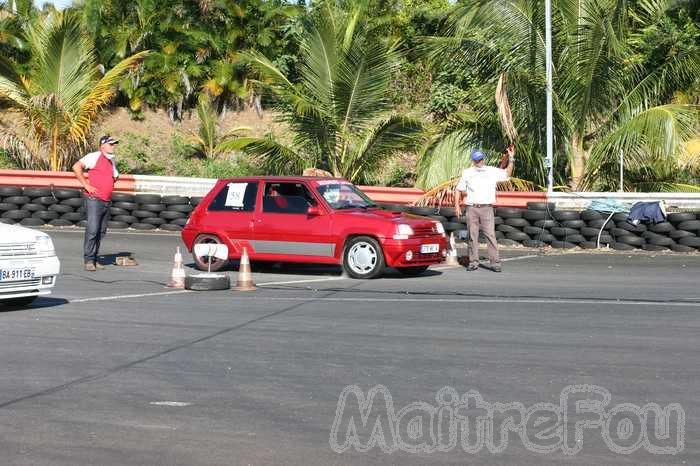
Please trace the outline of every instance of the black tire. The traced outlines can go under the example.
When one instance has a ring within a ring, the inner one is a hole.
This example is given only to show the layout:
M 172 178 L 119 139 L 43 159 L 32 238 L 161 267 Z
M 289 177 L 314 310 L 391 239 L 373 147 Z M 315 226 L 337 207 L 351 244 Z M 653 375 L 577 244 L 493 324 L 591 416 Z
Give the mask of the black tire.
M 19 196 L 23 195 L 23 189 L 22 187 L 12 186 L 0 186 L 0 197 L 6 197 Z
M 556 207 L 555 203 L 547 202 L 527 202 L 527 209 L 533 211 L 555 211 Z
M 424 216 L 436 215 L 438 210 L 434 207 L 418 206 L 411 206 L 409 209 L 410 212 L 417 215 Z
M 161 203 L 161 196 L 156 194 L 136 194 L 134 197 L 134 201 L 139 204 L 157 204 Z
M 134 195 L 129 193 L 115 192 L 113 192 L 111 198 L 112 201 L 116 203 L 117 202 L 125 202 L 134 203 Z
M 616 213 L 612 216 L 611 220 L 616 223 L 619 222 L 627 222 L 629 215 L 628 213 L 624 212 L 619 212 L 621 213 Z M 608 215 L 606 215 L 606 219 Z
M 56 204 L 49 206 L 48 210 L 56 212 L 60 214 L 71 213 L 69 212 L 73 212 L 76 210 L 74 208 L 66 205 L 59 204 Z
M 34 203 L 38 203 L 47 206 L 53 205 L 58 203 L 58 200 L 56 199 L 52 196 L 41 196 L 43 197 L 38 197 L 33 199 L 32 202 Z
M 556 227 L 560 226 L 559 222 L 558 222 L 554 220 L 539 220 L 534 223 L 535 228 L 536 227 L 542 227 L 547 229 L 551 229 L 552 227 Z
M 612 249 L 620 251 L 629 251 L 637 249 L 635 246 L 620 242 L 616 242 L 611 245 Z
M 180 212 L 189 214 L 189 213 L 193 211 L 194 209 L 195 208 L 190 205 L 186 204 L 182 204 L 178 205 L 168 205 L 167 208 L 170 211 Z
M 60 200 L 75 198 L 81 198 L 81 190 L 72 188 L 53 188 L 53 196 Z
M 570 228 L 575 229 L 580 229 L 586 226 L 586 222 L 582 220 L 568 220 L 562 222 L 562 227 Z
M 41 219 L 37 218 L 29 217 L 31 218 L 27 218 L 20 220 L 19 224 L 23 226 L 33 227 L 37 226 L 41 226 L 45 224 L 45 221 Z
M 62 214 L 60 218 L 66 220 L 70 221 L 73 223 L 80 221 L 85 219 L 85 215 L 82 213 L 72 212 Z
M 149 217 L 141 220 L 141 223 L 152 224 L 150 225 L 158 226 L 162 225 L 166 223 L 166 220 L 158 217 Z
M 32 198 L 47 197 L 53 197 L 50 188 L 40 187 L 27 187 L 23 189 L 24 195 Z
M 544 242 L 541 241 L 531 239 L 525 240 L 522 243 L 523 246 L 530 248 L 541 248 L 546 246 L 548 245 Z
M 26 297 L 11 298 L 0 301 L 1 304 L 8 307 L 14 307 L 23 308 L 28 306 L 32 304 L 36 300 L 37 296 L 24 296 Z
M 375 239 L 367 236 L 359 236 L 351 238 L 347 241 L 343 252 L 343 268 L 350 277 L 357 279 L 370 279 L 378 277 L 383 273 L 385 266 L 384 256 L 380 245 Z M 360 263 L 359 258 L 367 259 L 367 263 Z M 369 254 L 369 257 L 361 257 Z
M 0 224 L 4 224 L 11 225 L 16 223 L 16 221 L 12 219 L 0 217 Z
M 130 212 L 138 209 L 138 205 L 137 204 L 133 202 L 123 201 L 113 202 L 113 207 L 120 208 Z
M 38 211 L 33 213 L 31 217 L 36 218 L 46 221 L 57 219 L 60 217 L 59 213 L 51 211 L 47 211 L 46 210 L 42 211 Z
M 162 197 L 161 201 L 163 204 L 174 205 L 182 205 L 184 204 L 189 205 L 190 201 L 189 197 L 177 195 L 167 195 Z
M 187 214 L 180 212 L 176 212 L 167 210 L 160 213 L 158 216 L 167 220 L 174 220 L 180 218 L 187 218 L 188 216 Z M 134 214 L 135 216 L 135 211 Z
M 593 228 L 609 230 L 613 228 L 615 224 L 612 220 L 608 221 L 606 220 L 608 219 L 603 219 L 601 220 L 595 220 L 588 222 L 587 223 L 588 226 Z
M 180 218 L 172 220 L 168 223 L 175 225 L 184 227 L 187 224 L 188 220 L 187 218 Z
M 553 235 L 559 238 L 561 238 L 574 235 L 578 235 L 580 234 L 578 229 L 569 228 L 563 227 L 554 227 L 550 229 L 550 231 Z
M 677 227 L 679 230 L 692 231 L 699 231 L 700 229 L 700 220 L 690 220 L 688 221 L 684 221 L 678 224 Z
M 144 218 L 146 218 L 154 216 L 154 213 L 149 211 L 143 210 L 135 210 L 130 214 L 135 217 L 143 219 Z
M 651 244 L 647 243 L 649 244 L 643 244 L 642 249 L 646 251 L 656 252 L 660 252 L 669 250 L 669 248 L 668 247 L 654 244 Z
M 397 269 L 401 274 L 405 276 L 412 277 L 418 276 L 424 273 L 428 268 L 428 266 L 416 266 L 414 267 L 405 267 L 397 268 Z
M 527 220 L 523 218 L 507 218 L 504 220 L 504 224 L 519 228 L 523 228 L 529 226 L 530 226 L 530 222 Z
M 410 207 L 406 205 L 396 204 L 380 204 L 381 208 L 388 211 L 399 212 L 410 212 Z M 190 203 L 197 202 L 197 206 L 203 200 L 203 196 L 199 198 L 191 198 Z M 197 201 L 193 200 L 198 199 Z M 194 205 L 196 204 L 191 204 Z
M 459 230 L 464 229 L 464 224 L 462 223 L 448 222 L 444 223 L 443 224 L 444 229 L 448 232 L 458 231 Z
M 446 223 L 449 221 L 446 217 L 437 215 L 431 215 L 427 217 L 438 222 L 442 223 Z
M 586 226 L 580 228 L 580 234 L 588 238 L 595 237 L 597 237 L 600 232 L 600 229 L 599 229 Z M 629 234 L 629 232 L 622 230 L 626 233 L 624 234 Z
M 651 238 L 647 240 L 648 244 L 667 247 L 673 244 L 675 244 L 675 241 L 669 237 L 665 236 L 660 236 L 652 238 Z
M 456 209 L 453 207 L 443 207 L 445 206 L 438 208 L 437 212 L 439 216 L 440 215 L 448 217 L 455 217 L 457 213 Z
M 555 236 L 549 233 L 545 233 L 541 234 L 531 236 L 534 240 L 538 240 L 545 243 L 550 243 L 556 240 Z
M 29 203 L 22 206 L 22 210 L 25 210 L 31 212 L 36 212 L 46 210 L 46 206 L 40 204 L 34 203 Z
M 641 234 L 641 237 L 648 241 L 648 240 L 653 238 L 664 237 L 664 236 L 657 233 L 651 232 L 652 231 L 648 231 Z
M 523 229 L 523 232 L 527 234 L 532 237 L 532 236 L 539 235 L 544 233 L 548 233 L 548 230 L 532 226 L 528 226 Z
M 111 220 L 112 221 L 108 221 L 108 229 L 125 229 L 129 228 L 129 224 L 128 224 L 124 222 Z
M 511 247 L 519 245 L 519 243 L 513 240 L 507 239 L 508 238 L 497 239 L 498 244 L 501 246 L 507 247 Z
M 0 203 L 0 212 L 4 212 L 14 210 L 19 210 L 19 206 L 16 204 L 9 203 L 5 202 L 1 202 L 3 203 Z M 27 209 L 22 209 L 25 210 Z
M 602 234 L 600 238 L 600 244 L 611 244 L 615 242 L 613 237 L 609 235 L 605 234 Z M 598 241 L 597 236 L 590 239 L 593 241 Z
M 676 240 L 686 237 L 693 236 L 697 236 L 693 233 L 688 231 L 682 230 L 675 230 L 671 232 L 670 232 L 668 236 L 673 239 Z
M 648 229 L 653 232 L 658 233 L 668 233 L 676 229 L 675 228 L 672 223 L 666 222 L 659 222 L 661 223 L 654 224 L 649 226 Z
M 177 232 L 182 231 L 183 227 L 178 225 L 170 224 L 164 224 L 159 226 L 159 229 L 166 231 L 175 231 Z
M 554 240 L 556 241 L 552 241 L 551 246 L 556 249 L 573 249 L 577 247 L 577 245 L 569 242 Z
M 695 248 L 688 246 L 680 244 L 674 244 L 668 247 L 675 252 L 683 253 L 687 253 L 694 252 Z
M 498 216 L 495 216 L 494 219 L 494 225 L 500 225 L 504 223 L 504 219 Z M 467 224 L 468 222 L 466 215 L 465 215 L 461 218 L 463 219 L 463 223 Z
M 32 213 L 24 210 L 10 210 L 10 211 L 3 212 L 2 217 L 14 220 L 21 220 L 26 218 L 31 217 Z
M 626 236 L 630 234 L 631 233 L 627 230 L 615 227 L 610 230 L 609 231 L 611 235 L 615 237 Z
M 602 213 L 598 211 L 592 210 L 586 210 L 581 213 L 581 219 L 587 222 L 595 220 L 599 220 L 604 219 L 604 217 Z
M 646 243 L 645 239 L 637 236 L 631 235 L 625 236 L 620 236 L 616 238 L 616 243 L 621 243 L 626 244 L 637 247 L 640 247 Z
M 502 232 L 506 234 L 508 233 L 515 232 L 520 232 L 521 230 L 513 226 L 504 224 L 503 225 L 499 225 L 495 227 L 496 231 Z
M 78 227 L 81 228 L 85 228 L 87 224 L 87 220 L 82 220 L 76 223 L 77 228 Z
M 629 222 L 624 221 L 622 222 L 614 222 L 618 229 L 619 228 L 626 230 L 633 233 L 637 233 L 639 234 L 643 233 L 647 230 L 646 226 L 642 224 L 634 225 L 629 223 Z
M 552 218 L 548 211 L 542 210 L 527 210 L 523 212 L 522 217 L 527 220 L 532 222 L 540 220 L 551 220 Z
M 157 213 L 159 213 L 167 209 L 165 204 L 143 204 L 138 207 L 138 210 L 147 211 Z
M 554 219 L 560 222 L 571 220 L 579 220 L 581 215 L 579 211 L 566 210 L 557 211 L 553 212 Z
M 201 203 L 203 199 L 204 198 L 200 196 L 190 197 L 190 205 L 195 206 L 195 207 Z M 387 210 L 392 210 L 390 209 L 386 209 L 386 207 L 381 207 L 384 208 Z
M 511 232 L 506 234 L 506 238 L 517 242 L 522 242 L 531 239 L 529 235 L 520 231 L 514 231 L 516 232 Z
M 579 243 L 579 245 L 577 245 L 583 249 L 589 249 L 587 250 L 593 249 L 597 249 L 598 247 L 597 242 L 593 241 L 586 241 Z
M 197 244 L 224 244 L 216 235 L 207 234 L 203 234 L 194 239 L 192 250 L 192 255 L 197 269 L 205 271 L 208 270 L 208 259 L 197 257 L 194 252 L 194 246 Z M 211 271 L 215 272 L 220 270 L 226 266 L 229 261 L 216 258 L 212 258 L 211 265 Z
M 225 274 L 218 275 L 212 274 L 190 274 L 185 277 L 185 289 L 196 291 L 204 291 L 227 290 L 231 287 L 229 275 Z
M 575 235 L 571 235 L 564 237 L 565 241 L 570 243 L 577 244 L 586 241 L 585 237 L 579 234 L 573 234 Z
M 673 223 L 680 223 L 685 221 L 689 221 L 696 220 L 696 215 L 691 212 L 681 212 L 679 213 L 670 213 L 667 217 L 667 221 Z
M 74 208 L 78 208 L 84 205 L 84 199 L 81 197 L 75 197 L 73 198 L 65 199 L 59 202 L 61 203 L 58 204 L 70 206 Z
M 110 207 L 109 212 L 111 216 L 124 216 L 129 215 L 129 211 L 116 207 Z
M 513 208 L 505 207 L 499 207 L 495 209 L 495 215 L 496 215 L 504 219 L 515 218 L 522 218 L 523 216 L 524 209 Z
M 500 239 L 504 239 L 506 236 L 507 235 L 503 232 L 499 231 L 495 231 L 495 237 L 497 240 Z M 468 230 L 463 230 L 466 231 L 468 232 Z M 468 238 L 468 233 L 467 235 Z M 481 240 L 481 235 L 480 238 Z
M 55 227 L 66 227 L 73 226 L 74 222 L 59 218 L 60 219 L 49 220 L 48 224 Z
M 119 215 L 112 217 L 112 220 L 115 221 L 127 223 L 127 224 L 138 223 L 139 220 L 135 217 L 130 215 Z
M 135 223 L 130 225 L 131 228 L 138 230 L 142 230 L 146 231 L 147 230 L 152 230 L 156 229 L 156 226 L 154 225 L 149 224 L 145 223 Z
M 695 248 L 700 248 L 700 237 L 695 236 L 691 237 L 689 236 L 687 237 L 682 238 L 677 242 L 680 244 L 685 246 L 689 246 Z
M 19 206 L 23 206 L 31 201 L 29 197 L 27 196 L 13 196 L 9 197 L 6 197 L 3 201 L 6 203 L 15 204 Z

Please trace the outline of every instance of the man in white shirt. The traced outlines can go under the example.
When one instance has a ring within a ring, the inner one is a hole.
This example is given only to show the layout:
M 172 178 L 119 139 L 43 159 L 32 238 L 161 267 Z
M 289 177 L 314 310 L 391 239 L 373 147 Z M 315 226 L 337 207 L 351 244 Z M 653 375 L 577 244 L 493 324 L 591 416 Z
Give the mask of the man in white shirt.
M 495 233 L 494 216 L 494 205 L 496 201 L 496 187 L 498 182 L 507 181 L 513 173 L 515 148 L 511 144 L 506 151 L 509 158 L 509 163 L 505 169 L 498 168 L 485 165 L 485 154 L 479 150 L 472 151 L 471 158 L 473 166 L 464 170 L 456 188 L 458 192 L 454 199 L 458 218 L 461 213 L 461 205 L 464 196 L 460 193 L 466 193 L 467 217 L 469 234 L 471 243 L 469 250 L 469 264 L 466 270 L 473 271 L 479 268 L 479 230 L 483 232 L 487 242 L 488 252 L 491 268 L 495 272 L 501 272 L 501 265 Z

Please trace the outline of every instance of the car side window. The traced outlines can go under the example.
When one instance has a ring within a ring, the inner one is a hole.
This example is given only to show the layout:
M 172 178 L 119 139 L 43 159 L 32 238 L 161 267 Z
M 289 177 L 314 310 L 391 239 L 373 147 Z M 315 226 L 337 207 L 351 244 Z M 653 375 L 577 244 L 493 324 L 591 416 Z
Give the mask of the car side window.
M 270 213 L 303 214 L 307 213 L 309 206 L 316 206 L 317 202 L 306 186 L 302 183 L 284 182 L 276 182 L 274 183 L 266 183 L 263 199 L 263 212 Z
M 258 182 L 231 182 L 224 186 L 213 200 L 208 209 L 210 211 L 235 212 L 253 212 L 255 209 L 258 187 Z

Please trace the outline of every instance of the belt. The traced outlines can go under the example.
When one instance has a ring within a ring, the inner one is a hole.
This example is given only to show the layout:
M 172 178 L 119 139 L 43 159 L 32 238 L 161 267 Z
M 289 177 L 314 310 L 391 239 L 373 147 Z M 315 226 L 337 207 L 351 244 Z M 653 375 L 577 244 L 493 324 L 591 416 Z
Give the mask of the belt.
M 468 204 L 468 207 L 473 207 L 477 208 L 486 207 L 493 207 L 493 204 Z

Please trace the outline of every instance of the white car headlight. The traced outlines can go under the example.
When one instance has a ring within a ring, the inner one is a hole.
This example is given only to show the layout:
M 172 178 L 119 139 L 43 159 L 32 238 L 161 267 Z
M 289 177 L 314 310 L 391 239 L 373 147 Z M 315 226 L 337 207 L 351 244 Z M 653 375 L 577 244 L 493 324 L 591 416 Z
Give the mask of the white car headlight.
M 50 237 L 46 235 L 42 236 L 36 236 L 37 248 L 37 253 L 50 256 L 55 255 L 55 250 L 54 245 Z
M 436 229 L 437 233 L 441 234 L 445 234 L 445 230 L 443 224 L 440 222 L 435 222 Z
M 410 236 L 414 234 L 414 232 L 410 225 L 404 224 L 398 224 L 397 227 L 396 234 L 392 238 L 400 240 L 404 239 L 408 239 L 409 237 Z

